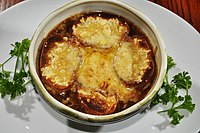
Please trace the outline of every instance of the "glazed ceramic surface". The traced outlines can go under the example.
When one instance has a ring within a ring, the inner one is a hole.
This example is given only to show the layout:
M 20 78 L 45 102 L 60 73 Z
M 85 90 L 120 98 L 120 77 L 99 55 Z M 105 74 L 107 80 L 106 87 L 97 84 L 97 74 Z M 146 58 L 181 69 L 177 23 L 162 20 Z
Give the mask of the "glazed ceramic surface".
M 166 56 L 166 51 L 164 43 L 162 38 L 156 26 L 152 23 L 150 19 L 148 18 L 141 12 L 134 7 L 126 4 L 122 2 L 114 0 L 84 0 L 82 1 L 74 1 L 59 8 L 47 16 L 40 24 L 37 28 L 33 36 L 29 52 L 29 65 L 31 74 L 37 86 L 39 93 L 42 97 L 51 107 L 65 116 L 71 119 L 81 123 L 92 125 L 98 125 L 111 123 L 125 119 L 131 116 L 136 114 L 144 109 L 157 92 L 162 84 L 166 70 L 167 63 Z M 155 56 L 158 70 L 155 80 L 154 84 L 145 98 L 134 105 L 120 112 L 108 115 L 96 116 L 98 115 L 91 115 L 77 111 L 64 105 L 53 98 L 47 91 L 44 87 L 39 78 L 36 68 L 38 52 L 42 41 L 48 34 L 52 29 L 54 27 L 67 18 L 76 14 L 83 12 L 90 12 L 93 11 L 99 11 L 108 12 L 113 14 L 117 14 L 124 17 L 135 24 L 147 35 L 151 43 L 156 54 Z

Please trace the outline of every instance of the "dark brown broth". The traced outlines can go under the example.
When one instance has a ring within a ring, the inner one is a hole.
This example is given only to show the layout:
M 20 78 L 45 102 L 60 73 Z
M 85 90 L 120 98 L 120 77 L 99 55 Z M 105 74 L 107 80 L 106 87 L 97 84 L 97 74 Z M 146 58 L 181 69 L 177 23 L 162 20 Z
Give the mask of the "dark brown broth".
M 51 37 L 58 35 L 65 37 L 65 36 L 70 38 L 73 37 L 72 32 L 72 26 L 77 23 L 82 17 L 86 17 L 91 16 L 95 17 L 99 16 L 106 19 L 112 18 L 116 18 L 119 19 L 122 24 L 127 24 L 129 27 L 129 32 L 128 36 L 131 37 L 135 36 L 139 36 L 145 39 L 149 45 L 148 47 L 153 51 L 151 44 L 147 36 L 142 32 L 140 28 L 136 26 L 130 21 L 118 15 L 102 12 L 92 12 L 88 13 L 81 13 L 70 17 L 66 19 L 59 24 L 55 27 L 53 29 L 43 41 L 42 40 L 40 52 L 38 60 L 38 72 L 40 76 L 41 79 L 42 77 L 40 71 L 41 66 L 39 62 L 45 60 L 40 58 L 41 54 L 44 49 L 46 42 Z M 62 100 L 67 98 L 69 97 L 74 99 L 67 105 L 67 106 L 83 112 L 85 112 L 85 111 L 81 106 L 80 100 L 77 97 L 78 93 L 70 91 L 69 89 L 67 90 L 59 91 L 61 90 L 51 90 L 47 89 L 50 94 L 56 99 L 61 102 L 62 102 Z M 140 99 L 143 99 L 146 95 L 151 87 L 151 85 L 144 89 L 142 88 L 144 88 L 146 84 L 152 84 L 157 71 L 155 60 L 154 53 L 151 54 L 153 62 L 152 65 L 152 69 L 148 70 L 143 78 L 144 82 L 138 85 L 136 85 L 136 87 L 141 94 L 140 95 Z M 123 103 L 119 100 L 116 110 L 113 112 L 115 113 L 125 109 Z M 136 103 L 130 102 L 126 104 L 126 108 L 127 108 L 131 106 Z M 51 40 L 54 41 L 56 40 Z

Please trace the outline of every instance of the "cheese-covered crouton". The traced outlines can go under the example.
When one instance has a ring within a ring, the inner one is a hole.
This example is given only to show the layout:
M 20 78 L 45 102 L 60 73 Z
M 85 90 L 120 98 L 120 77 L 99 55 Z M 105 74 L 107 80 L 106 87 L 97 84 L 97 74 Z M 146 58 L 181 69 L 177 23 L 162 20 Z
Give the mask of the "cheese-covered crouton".
M 77 38 L 79 40 L 83 43 L 87 45 L 99 48 L 107 48 L 114 47 L 118 46 L 121 40 L 128 31 L 128 26 L 125 24 L 123 24 L 116 18 L 105 19 L 101 17 L 88 17 L 84 18 L 81 18 L 79 23 L 74 25 L 73 24 L 72 30 L 73 28 L 73 33 Z
M 75 78 L 75 73 L 79 66 L 81 61 L 81 54 L 79 48 L 75 47 L 70 41 L 66 41 L 65 42 L 66 38 L 64 40 L 60 39 L 61 40 L 57 41 L 52 38 L 51 38 L 49 42 L 45 46 L 49 48 L 46 48 L 42 55 L 46 60 L 43 60 L 43 62 L 41 62 L 42 66 L 41 70 L 41 74 L 43 78 L 43 81 L 47 83 L 48 85 L 56 87 L 58 89 L 64 89 L 71 85 Z
M 149 55 L 150 49 L 148 49 L 148 45 L 146 44 L 147 42 L 140 38 L 136 37 L 134 38 L 129 40 L 121 43 L 121 45 L 116 54 L 114 60 L 114 66 L 116 71 L 120 78 L 126 82 L 126 83 L 130 84 L 134 83 L 138 83 L 142 82 L 142 79 L 146 71 L 150 66 L 150 63 L 151 59 Z

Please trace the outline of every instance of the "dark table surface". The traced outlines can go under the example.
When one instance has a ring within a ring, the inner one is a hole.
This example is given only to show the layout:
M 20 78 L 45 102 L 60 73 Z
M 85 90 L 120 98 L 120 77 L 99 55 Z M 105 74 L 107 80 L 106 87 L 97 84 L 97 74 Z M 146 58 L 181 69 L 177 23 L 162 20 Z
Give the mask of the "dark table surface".
M 170 10 L 178 15 L 184 19 L 188 22 L 199 32 L 200 32 L 200 0 L 148 0 L 150 1 L 160 5 Z M 5 10 L 13 5 L 14 5 L 24 0 L 0 0 L 0 12 Z

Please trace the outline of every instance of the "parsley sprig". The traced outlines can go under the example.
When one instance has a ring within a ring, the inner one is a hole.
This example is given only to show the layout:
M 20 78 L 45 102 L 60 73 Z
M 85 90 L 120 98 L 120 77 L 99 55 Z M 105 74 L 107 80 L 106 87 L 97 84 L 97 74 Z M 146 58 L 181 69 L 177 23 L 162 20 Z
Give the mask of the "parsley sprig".
M 192 84 L 191 78 L 188 72 L 184 71 L 179 73 L 174 76 L 173 77 L 171 81 L 169 81 L 168 77 L 168 73 L 171 68 L 175 66 L 176 66 L 176 64 L 173 60 L 172 57 L 168 56 L 167 59 L 167 70 L 165 78 L 162 86 L 160 92 L 162 91 L 164 93 L 158 93 L 155 98 L 150 105 L 150 107 L 152 107 L 160 103 L 164 105 L 166 105 L 169 103 L 171 103 L 171 107 L 168 109 L 161 111 L 157 112 L 160 113 L 168 112 L 167 113 L 168 115 L 171 119 L 171 124 L 176 125 L 180 123 L 180 121 L 185 117 L 180 112 L 181 109 L 189 111 L 191 114 L 195 108 L 195 104 L 193 104 L 192 99 L 192 98 L 189 94 L 189 89 L 191 88 Z M 185 96 L 179 95 L 179 91 L 181 90 L 184 90 L 185 92 Z
M 15 44 L 12 44 L 10 45 L 14 48 L 9 52 L 10 57 L 1 64 L 0 65 L 0 93 L 2 98 L 3 98 L 7 95 L 11 97 L 9 98 L 12 100 L 26 92 L 26 85 L 30 82 L 32 81 L 29 73 L 28 66 L 28 52 L 30 44 L 31 41 L 28 39 L 23 39 L 22 42 L 15 42 Z M 5 66 L 10 60 L 14 58 L 14 56 L 16 60 L 14 70 L 12 71 L 5 70 Z

